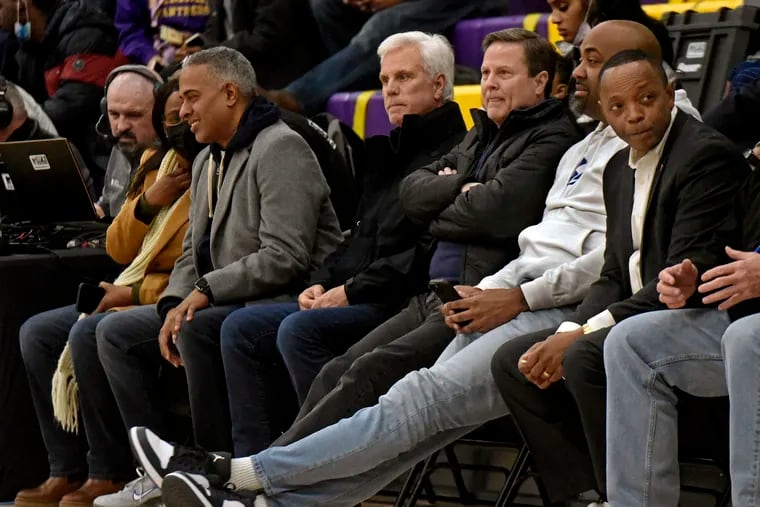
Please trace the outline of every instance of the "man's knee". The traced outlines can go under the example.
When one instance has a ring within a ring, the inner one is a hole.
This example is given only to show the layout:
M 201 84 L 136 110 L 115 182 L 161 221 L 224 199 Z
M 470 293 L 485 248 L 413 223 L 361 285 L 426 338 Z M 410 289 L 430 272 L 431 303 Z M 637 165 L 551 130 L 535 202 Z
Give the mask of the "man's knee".
M 507 379 L 513 379 L 524 380 L 524 376 L 519 369 L 519 363 L 520 359 L 531 347 L 535 341 L 527 341 L 520 338 L 504 343 L 494 354 L 491 363 L 491 370 L 494 377 L 498 381 L 503 381 Z
M 33 361 L 47 350 L 51 350 L 55 348 L 54 344 L 49 342 L 54 341 L 57 343 L 63 339 L 54 339 L 57 327 L 50 320 L 49 316 L 44 313 L 33 316 L 23 323 L 19 332 L 19 342 L 22 359 L 26 363 Z
M 589 381 L 597 381 L 600 375 L 604 378 L 602 351 L 594 344 L 586 340 L 578 340 L 569 346 L 565 351 L 562 364 L 566 384 L 569 390 L 573 391 L 582 387 L 588 385 Z
M 292 352 L 300 349 L 305 345 L 305 340 L 314 330 L 316 324 L 310 312 L 298 311 L 286 317 L 281 323 L 277 332 L 277 348 L 284 358 L 290 356 Z
M 40 321 L 40 316 L 37 315 L 30 318 L 22 324 L 19 333 L 19 341 L 21 354 L 25 363 L 31 361 L 40 347 L 41 344 L 39 338 L 44 335 L 44 323 Z
M 613 364 L 618 365 L 627 363 L 632 353 L 631 344 L 633 336 L 637 334 L 635 328 L 628 319 L 615 326 L 610 332 L 605 340 L 603 354 L 605 364 Z
M 760 316 L 754 316 L 745 317 L 734 322 L 727 328 L 722 337 L 722 343 L 726 359 L 757 356 L 760 355 L 760 326 Z
M 220 329 L 220 343 L 222 355 L 235 354 L 243 353 L 247 354 L 252 352 L 252 341 L 248 335 L 257 329 L 257 323 L 251 319 L 243 312 L 237 313 L 232 314 L 227 318 L 223 322 Z

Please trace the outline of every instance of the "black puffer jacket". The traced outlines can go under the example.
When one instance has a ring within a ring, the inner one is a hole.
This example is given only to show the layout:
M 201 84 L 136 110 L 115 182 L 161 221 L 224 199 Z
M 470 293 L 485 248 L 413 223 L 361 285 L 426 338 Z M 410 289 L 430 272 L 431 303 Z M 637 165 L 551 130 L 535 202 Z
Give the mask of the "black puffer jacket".
M 43 40 L 39 44 L 32 41 L 22 42 L 16 57 L 19 65 L 19 85 L 31 93 L 44 109 L 55 125 L 60 135 L 67 138 L 79 149 L 92 173 L 94 179 L 102 180 L 111 147 L 100 143 L 94 127 L 100 113 L 99 103 L 102 97 L 106 77 L 113 68 L 128 62 L 117 50 L 117 33 L 112 21 L 101 11 L 84 0 L 76 0 L 58 4 L 49 16 Z
M 429 223 L 429 230 L 434 238 L 465 245 L 460 283 L 474 284 L 504 266 L 518 255 L 517 237 L 524 228 L 541 221 L 546 196 L 554 180 L 557 165 L 567 149 L 581 139 L 582 135 L 570 114 L 562 103 L 554 99 L 549 99 L 533 107 L 512 111 L 500 128 L 489 119 L 484 111 L 472 109 L 475 126 L 458 146 L 436 162 L 411 174 L 402 182 L 400 195 L 403 208 L 409 217 L 419 224 Z M 485 161 L 479 178 L 474 177 L 476 166 L 484 150 L 493 142 L 495 146 Z M 484 183 L 461 194 L 462 186 L 470 180 Z M 437 173 L 447 166 L 458 171 L 456 175 L 442 176 Z
M 323 267 L 312 275 L 311 284 L 321 283 L 326 289 L 345 284 L 347 297 L 351 304 L 370 303 L 396 305 L 405 305 L 405 299 L 423 290 L 426 282 L 431 242 L 423 225 L 414 225 L 404 214 L 398 199 L 400 181 L 412 171 L 439 158 L 453 148 L 465 136 L 466 128 L 459 109 L 455 103 L 448 103 L 424 116 L 408 115 L 404 117 L 403 127 L 392 130 L 390 136 L 377 136 L 367 139 L 365 144 L 367 165 L 365 169 L 362 194 L 354 226 L 349 239 L 327 259 Z

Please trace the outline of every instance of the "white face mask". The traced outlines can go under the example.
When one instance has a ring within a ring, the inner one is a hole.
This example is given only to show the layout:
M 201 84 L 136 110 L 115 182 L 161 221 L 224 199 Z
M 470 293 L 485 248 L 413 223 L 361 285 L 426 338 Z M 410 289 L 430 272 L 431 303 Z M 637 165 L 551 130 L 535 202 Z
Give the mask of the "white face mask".
M 20 21 L 20 11 L 21 1 L 17 0 L 17 19 L 14 25 L 14 33 L 17 38 L 22 41 L 28 41 L 31 37 L 31 24 L 28 19 L 28 7 L 27 0 L 24 0 L 24 5 L 26 9 L 27 15 L 27 21 L 23 25 Z

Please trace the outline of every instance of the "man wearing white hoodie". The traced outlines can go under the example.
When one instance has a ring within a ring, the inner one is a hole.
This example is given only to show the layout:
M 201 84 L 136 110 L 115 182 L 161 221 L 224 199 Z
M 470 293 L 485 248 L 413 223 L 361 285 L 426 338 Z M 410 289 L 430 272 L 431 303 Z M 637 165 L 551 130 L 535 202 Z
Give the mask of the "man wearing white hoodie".
M 609 159 L 626 145 L 607 125 L 602 124 L 568 151 L 559 163 L 541 223 L 527 228 L 519 235 L 520 256 L 495 274 L 484 279 L 475 287 L 457 287 L 463 299 L 443 305 L 447 323 L 460 332 L 432 368 L 414 371 L 395 384 L 375 405 L 287 446 L 270 448 L 250 458 L 230 459 L 217 454 L 207 472 L 216 476 L 208 488 L 197 488 L 198 477 L 174 473 L 163 493 L 168 506 L 177 505 L 177 498 L 203 497 L 210 505 L 221 505 L 221 499 L 235 496 L 221 487 L 226 481 L 243 490 L 261 491 L 255 506 L 321 505 L 350 506 L 366 499 L 411 465 L 488 421 L 509 413 L 491 374 L 490 365 L 494 352 L 508 340 L 561 323 L 572 311 L 598 277 L 603 261 L 606 216 L 602 195 L 602 175 Z M 630 47 L 653 51 L 658 42 L 652 37 L 622 37 L 591 62 L 584 62 L 574 75 L 578 83 L 576 99 L 583 103 L 584 112 L 594 118 L 602 118 L 597 95 L 597 74 L 607 57 Z M 134 451 L 148 473 L 163 475 L 172 471 L 161 466 L 174 453 L 181 453 L 143 428 L 134 428 L 129 432 Z

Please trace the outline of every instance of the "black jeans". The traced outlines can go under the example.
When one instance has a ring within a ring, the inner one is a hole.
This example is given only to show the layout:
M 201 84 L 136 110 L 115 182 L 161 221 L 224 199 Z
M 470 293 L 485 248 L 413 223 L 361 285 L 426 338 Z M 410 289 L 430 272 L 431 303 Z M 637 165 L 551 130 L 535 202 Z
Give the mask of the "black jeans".
M 183 362 L 187 380 L 195 443 L 199 446 L 216 451 L 232 451 L 231 422 L 229 410 L 225 373 L 221 355 L 220 336 L 222 324 L 226 317 L 243 305 L 227 305 L 223 306 L 213 306 L 196 312 L 192 321 L 183 323 L 176 344 Z
M 563 362 L 564 379 L 543 391 L 527 380 L 518 368 L 519 358 L 534 344 L 555 333 L 554 328 L 526 335 L 506 343 L 496 352 L 492 361 L 492 373 L 502 395 L 519 429 L 530 449 L 535 467 L 542 479 L 551 500 L 557 502 L 571 498 L 581 492 L 593 489 L 606 496 L 605 471 L 606 429 L 605 425 L 606 387 L 602 348 L 608 329 L 604 329 L 582 337 L 565 351 Z
M 96 479 L 123 480 L 133 476 L 133 461 L 119 411 L 97 354 L 96 339 L 97 328 L 118 312 L 94 315 L 77 322 L 78 314 L 73 305 L 38 314 L 25 322 L 20 331 L 20 345 L 34 404 L 47 450 L 51 476 L 77 477 L 86 475 Z M 61 353 L 69 341 L 79 392 L 79 405 L 80 417 L 78 434 L 65 431 L 54 418 L 51 396 L 51 380 Z
M 407 307 L 371 332 L 342 355 L 326 364 L 314 381 L 294 425 L 272 445 L 287 445 L 353 414 L 360 409 L 374 404 L 396 382 L 412 371 L 432 365 L 453 338 L 455 332 L 447 327 L 438 309 L 440 302 L 433 292 L 413 297 Z
M 147 426 L 164 438 L 170 439 L 170 430 L 165 422 L 166 400 L 163 395 L 170 394 L 163 389 L 159 380 L 159 373 L 164 366 L 172 368 L 161 356 L 157 339 L 162 323 L 154 305 L 136 307 L 115 313 L 99 325 L 96 332 L 98 355 L 106 373 L 110 386 L 118 405 L 122 420 L 127 428 L 135 426 Z M 176 396 L 184 398 L 184 393 L 180 393 Z

